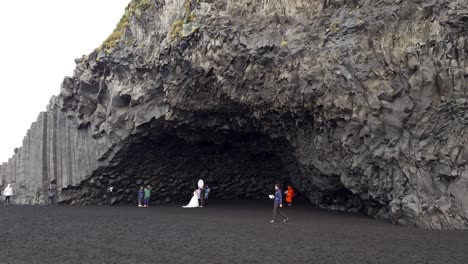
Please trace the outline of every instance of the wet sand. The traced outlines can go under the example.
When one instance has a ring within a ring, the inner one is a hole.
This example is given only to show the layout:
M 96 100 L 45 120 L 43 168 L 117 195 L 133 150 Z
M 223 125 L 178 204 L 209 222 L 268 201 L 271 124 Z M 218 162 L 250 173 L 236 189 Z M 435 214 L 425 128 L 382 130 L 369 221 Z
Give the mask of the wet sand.
M 217 201 L 204 208 L 182 209 L 181 204 L 139 208 L 135 206 L 92 207 L 36 206 L 22 206 L 0 207 L 0 263 L 207 263 L 393 263 L 468 263 L 468 231 L 457 231 L 424 230 L 408 227 L 403 227 L 357 215 L 315 209 L 305 204 L 283 209 L 290 219 L 287 223 L 269 223 L 272 207 L 270 202 L 246 201 Z

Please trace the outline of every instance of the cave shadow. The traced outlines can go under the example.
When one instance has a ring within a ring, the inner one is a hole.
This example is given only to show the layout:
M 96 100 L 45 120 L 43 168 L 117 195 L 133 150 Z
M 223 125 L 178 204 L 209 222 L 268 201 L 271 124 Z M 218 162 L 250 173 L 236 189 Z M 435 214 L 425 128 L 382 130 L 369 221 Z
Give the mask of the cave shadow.
M 173 134 L 163 134 L 141 137 L 133 141 L 125 151 L 116 166 L 109 171 L 109 181 L 101 184 L 114 186 L 117 190 L 116 201 L 120 203 L 136 203 L 136 193 L 139 186 L 151 185 L 154 193 L 153 200 L 158 203 L 179 202 L 188 201 L 197 185 L 197 180 L 202 179 L 211 189 L 210 198 L 219 200 L 254 199 L 267 199 L 272 192 L 275 183 L 279 183 L 284 186 L 294 185 L 291 179 L 291 173 L 284 164 L 282 158 L 285 150 L 281 147 L 286 143 L 274 140 L 258 133 L 230 133 L 223 136 L 218 135 L 214 137 L 206 133 L 194 133 L 182 138 Z
M 108 195 L 106 189 L 111 186 L 115 188 L 111 200 L 112 204 L 137 204 L 137 193 L 140 186 L 150 185 L 152 189 L 151 203 L 156 204 L 179 203 L 188 203 L 200 178 L 211 187 L 210 200 L 224 201 L 231 200 L 269 200 L 268 195 L 274 193 L 274 184 L 279 183 L 284 190 L 291 184 L 297 194 L 296 203 L 306 204 L 325 209 L 359 212 L 363 209 L 359 200 L 341 184 L 338 175 L 322 175 L 317 170 L 304 172 L 299 165 L 290 142 L 282 138 L 272 138 L 259 132 L 239 132 L 220 130 L 197 130 L 179 129 L 145 129 L 143 133 L 130 136 L 111 161 L 109 166 L 102 167 L 81 184 L 67 190 L 65 199 L 62 200 L 64 204 L 106 204 Z M 327 189 L 321 188 L 325 182 L 337 188 Z

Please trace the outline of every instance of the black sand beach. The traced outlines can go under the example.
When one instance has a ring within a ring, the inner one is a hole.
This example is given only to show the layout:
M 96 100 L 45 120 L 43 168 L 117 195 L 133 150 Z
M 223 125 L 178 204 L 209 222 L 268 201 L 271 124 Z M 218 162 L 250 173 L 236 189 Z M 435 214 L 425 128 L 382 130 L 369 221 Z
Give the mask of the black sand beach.
M 450 231 L 426 230 L 397 226 L 358 215 L 318 210 L 304 204 L 284 210 L 291 220 L 287 223 L 269 223 L 271 215 L 271 204 L 266 202 L 250 201 L 229 202 L 213 202 L 209 207 L 193 209 L 183 209 L 178 205 L 153 206 L 147 209 L 127 206 L 101 207 L 48 207 L 24 206 L 0 207 L 0 263 L 226 263 L 432 263 L 468 263 L 468 233 L 464 231 Z

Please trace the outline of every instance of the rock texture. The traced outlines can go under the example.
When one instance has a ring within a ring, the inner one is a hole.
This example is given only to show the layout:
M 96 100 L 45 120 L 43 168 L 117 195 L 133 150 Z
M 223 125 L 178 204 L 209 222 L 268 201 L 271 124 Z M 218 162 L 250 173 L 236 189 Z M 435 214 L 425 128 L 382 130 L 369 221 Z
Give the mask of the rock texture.
M 137 185 L 152 183 L 159 201 L 186 200 L 199 177 L 217 186 L 220 199 L 263 198 L 274 181 L 291 182 L 317 206 L 329 209 L 360 212 L 396 223 L 427 228 L 460 229 L 468 227 L 468 142 L 466 138 L 468 117 L 467 64 L 468 3 L 464 0 L 418 0 L 406 1 L 384 0 L 218 0 L 151 0 L 148 7 L 132 13 L 117 44 L 78 60 L 74 76 L 64 80 L 59 96 L 53 98 L 46 113 L 42 113 L 27 135 L 23 145 L 9 162 L 0 167 L 3 182 L 16 181 L 23 202 L 41 202 L 42 191 L 50 179 L 57 178 L 63 203 L 82 204 L 102 203 L 105 199 L 105 186 L 118 186 L 114 202 L 134 201 Z

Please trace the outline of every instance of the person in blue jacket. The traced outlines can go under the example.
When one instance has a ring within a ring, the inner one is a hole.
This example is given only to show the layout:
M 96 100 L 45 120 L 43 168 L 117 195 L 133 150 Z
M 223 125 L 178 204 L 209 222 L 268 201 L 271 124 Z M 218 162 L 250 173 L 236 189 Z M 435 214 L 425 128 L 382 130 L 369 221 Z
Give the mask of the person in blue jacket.
M 282 200 L 283 202 L 282 196 L 282 192 L 280 188 L 280 185 L 277 183 L 274 188 L 275 188 L 275 193 L 274 195 L 270 195 L 270 198 L 274 200 L 273 215 L 273 219 L 269 222 L 274 223 L 276 222 L 277 214 L 278 212 L 283 218 L 283 222 L 287 222 L 289 220 L 288 219 L 281 210 L 282 206 Z
M 138 192 L 138 207 L 143 207 L 144 195 L 145 191 L 144 193 L 144 188 L 145 187 L 141 186 Z

